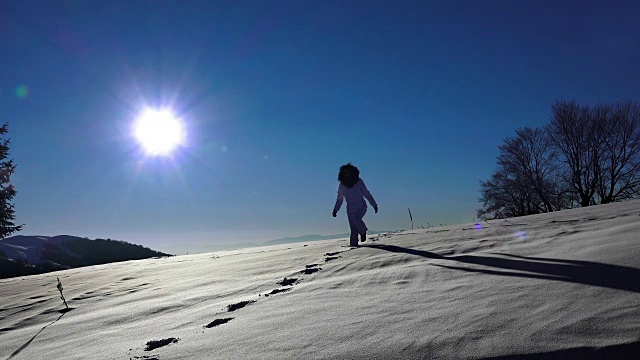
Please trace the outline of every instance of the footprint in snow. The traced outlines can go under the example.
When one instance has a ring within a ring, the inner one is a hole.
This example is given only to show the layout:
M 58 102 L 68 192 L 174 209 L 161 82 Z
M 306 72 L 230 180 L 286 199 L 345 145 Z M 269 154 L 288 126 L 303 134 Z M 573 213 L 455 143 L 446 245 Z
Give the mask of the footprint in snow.
M 230 321 L 235 318 L 223 318 L 219 319 L 216 319 L 210 323 L 205 326 L 206 328 L 210 328 L 218 326 L 226 323 Z
M 166 346 L 172 343 L 176 343 L 181 339 L 172 337 L 170 338 L 159 340 L 153 340 L 146 343 L 146 347 L 143 351 L 151 351 L 158 348 Z
M 279 285 L 284 286 L 290 286 L 296 283 L 299 280 L 296 278 L 289 278 L 285 277 L 282 281 L 276 283 Z
M 318 264 L 313 264 L 309 265 L 306 265 L 306 267 L 304 270 L 300 271 L 300 273 L 307 274 L 312 274 L 321 270 L 321 268 L 317 268 Z
M 227 305 L 227 310 L 228 312 L 232 312 L 239 309 L 244 307 L 248 305 L 256 302 L 256 300 L 248 300 L 246 301 L 242 301 L 238 303 L 229 305 Z
M 275 289 L 273 290 L 269 293 L 264 295 L 265 297 L 269 297 L 267 296 L 272 295 L 284 292 L 290 291 L 293 288 L 281 288 L 279 289 Z
M 159 355 L 145 355 L 141 356 L 134 356 L 129 359 L 136 360 L 159 360 L 161 359 L 157 356 Z
M 305 275 L 312 274 L 319 271 L 321 269 L 317 268 L 308 268 L 310 269 L 305 269 L 300 271 L 300 273 L 307 274 Z

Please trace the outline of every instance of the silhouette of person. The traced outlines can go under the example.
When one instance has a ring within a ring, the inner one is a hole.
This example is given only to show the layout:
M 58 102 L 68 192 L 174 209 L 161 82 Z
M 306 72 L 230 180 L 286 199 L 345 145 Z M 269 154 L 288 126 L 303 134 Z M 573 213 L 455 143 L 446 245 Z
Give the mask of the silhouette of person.
M 374 209 L 376 214 L 378 211 L 378 206 L 376 202 L 363 181 L 359 176 L 359 169 L 350 163 L 340 167 L 338 176 L 339 184 L 337 193 L 337 197 L 332 215 L 336 217 L 337 213 L 340 209 L 344 200 L 346 199 L 346 208 L 350 229 L 350 246 L 354 247 L 358 247 L 358 234 L 362 242 L 366 241 L 366 236 L 367 228 L 363 218 L 367 211 L 367 206 L 364 199 L 366 198 Z

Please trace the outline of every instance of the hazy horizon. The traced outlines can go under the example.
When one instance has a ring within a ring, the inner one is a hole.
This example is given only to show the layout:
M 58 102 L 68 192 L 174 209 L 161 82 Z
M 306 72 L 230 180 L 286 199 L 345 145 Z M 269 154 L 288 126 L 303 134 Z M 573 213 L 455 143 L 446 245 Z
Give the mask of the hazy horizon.
M 322 235 L 318 234 L 308 234 L 275 238 L 253 240 L 249 237 L 238 240 L 201 242 L 195 241 L 191 238 L 186 236 L 178 236 L 174 238 L 156 239 L 151 246 L 148 245 L 114 237 L 98 237 L 104 239 L 118 240 L 148 247 L 154 250 L 177 255 L 193 254 L 252 247 L 268 246 L 276 244 L 306 242 L 349 237 L 348 233 Z M 59 234 L 53 235 L 35 234 L 18 234 L 7 237 L 10 238 L 15 236 L 34 237 L 44 237 L 69 236 L 81 238 L 88 238 L 91 240 L 97 239 L 88 237 L 71 234 Z M 401 230 L 392 230 L 378 231 L 374 229 L 370 229 L 369 234 L 376 234 L 384 232 L 395 231 Z

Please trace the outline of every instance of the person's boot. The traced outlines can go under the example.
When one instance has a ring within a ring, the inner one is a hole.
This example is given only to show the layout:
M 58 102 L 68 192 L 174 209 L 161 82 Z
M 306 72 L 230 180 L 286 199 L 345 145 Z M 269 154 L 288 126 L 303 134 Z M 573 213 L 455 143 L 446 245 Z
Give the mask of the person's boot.
M 366 233 L 360 235 L 361 237 L 361 242 L 365 242 L 366 240 Z

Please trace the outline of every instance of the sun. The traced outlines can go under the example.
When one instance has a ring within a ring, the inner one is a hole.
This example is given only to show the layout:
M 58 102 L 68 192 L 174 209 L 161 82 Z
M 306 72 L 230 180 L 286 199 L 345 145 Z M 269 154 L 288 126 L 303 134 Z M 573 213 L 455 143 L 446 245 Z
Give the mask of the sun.
M 148 108 L 143 111 L 133 124 L 133 132 L 135 137 L 146 153 L 153 156 L 168 155 L 174 151 L 179 146 L 183 145 L 186 137 L 184 126 L 182 120 L 175 116 L 175 115 L 170 109 L 154 109 Z

